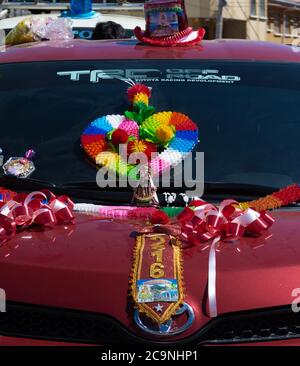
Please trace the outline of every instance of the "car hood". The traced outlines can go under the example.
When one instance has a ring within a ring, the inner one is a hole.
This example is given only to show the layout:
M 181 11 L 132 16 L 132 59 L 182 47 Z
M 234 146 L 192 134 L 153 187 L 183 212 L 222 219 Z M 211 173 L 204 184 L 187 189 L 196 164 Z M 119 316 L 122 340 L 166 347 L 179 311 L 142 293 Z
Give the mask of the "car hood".
M 100 220 L 93 216 L 76 213 L 76 224 L 67 226 L 60 226 L 44 231 L 25 230 L 19 233 L 0 248 L 0 287 L 6 291 L 7 299 L 12 301 L 88 311 L 110 315 L 135 332 L 128 299 L 129 278 L 133 249 L 135 242 L 133 233 L 136 229 L 135 224 L 123 221 L 122 224 L 112 220 Z M 217 252 L 217 301 L 219 314 L 229 313 L 245 310 L 271 307 L 289 304 L 292 300 L 292 290 L 300 286 L 299 278 L 300 264 L 300 212 L 289 209 L 273 212 L 275 224 L 259 238 L 244 238 L 233 243 L 220 243 Z M 209 243 L 184 250 L 184 278 L 186 290 L 186 302 L 193 307 L 195 314 L 194 325 L 181 336 L 186 337 L 204 326 L 210 319 L 207 313 L 207 282 Z

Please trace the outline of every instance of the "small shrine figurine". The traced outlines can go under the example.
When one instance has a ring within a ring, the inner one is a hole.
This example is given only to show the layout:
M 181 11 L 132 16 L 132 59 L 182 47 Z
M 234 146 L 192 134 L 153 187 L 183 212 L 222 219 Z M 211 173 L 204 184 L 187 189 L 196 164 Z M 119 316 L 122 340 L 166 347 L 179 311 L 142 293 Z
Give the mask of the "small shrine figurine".
M 140 206 L 159 206 L 159 203 L 156 191 L 157 191 L 157 189 L 154 184 L 153 181 L 150 168 L 148 166 L 144 166 L 140 171 L 140 178 L 137 186 L 134 191 L 132 202 L 133 205 Z

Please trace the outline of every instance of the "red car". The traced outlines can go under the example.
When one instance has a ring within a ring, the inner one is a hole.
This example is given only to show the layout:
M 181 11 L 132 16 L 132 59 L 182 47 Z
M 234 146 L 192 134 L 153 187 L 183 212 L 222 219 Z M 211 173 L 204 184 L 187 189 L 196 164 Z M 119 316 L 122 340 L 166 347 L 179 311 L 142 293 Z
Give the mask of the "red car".
M 152 99 L 157 110 L 177 110 L 190 116 L 198 124 L 200 141 L 197 149 L 205 153 L 205 183 L 204 199 L 217 204 L 226 197 L 244 201 L 254 199 L 300 180 L 299 120 L 300 90 L 300 54 L 296 48 L 268 43 L 236 40 L 203 41 L 198 47 L 164 48 L 140 45 L 134 40 L 104 42 L 74 40 L 66 42 L 44 42 L 12 47 L 0 53 L 0 103 L 1 127 L 0 145 L 5 162 L 10 156 L 22 156 L 29 146 L 36 150 L 35 171 L 30 178 L 22 179 L 1 175 L 0 186 L 13 190 L 29 192 L 47 188 L 56 193 L 68 194 L 74 201 L 101 204 L 130 204 L 131 192 L 122 188 L 99 189 L 95 182 L 96 168 L 87 162 L 80 146 L 80 136 L 88 122 L 102 115 L 121 112 L 127 107 L 124 78 L 138 80 L 154 88 Z M 291 306 L 300 292 L 300 209 L 295 204 L 271 212 L 276 223 L 260 238 L 243 238 L 232 244 L 222 244 L 217 254 L 217 289 L 218 317 L 211 319 L 207 311 L 208 245 L 195 246 L 184 251 L 185 302 L 186 318 L 174 320 L 168 328 L 155 329 L 139 320 L 128 301 L 128 284 L 134 240 L 131 234 L 134 229 L 131 222 L 118 223 L 111 220 L 98 220 L 95 216 L 77 213 L 75 225 L 61 225 L 46 231 L 22 230 L 0 247 L 0 287 L 6 294 L 6 312 L 0 313 L 0 345 L 102 344 L 246 344 L 300 344 L 300 315 Z

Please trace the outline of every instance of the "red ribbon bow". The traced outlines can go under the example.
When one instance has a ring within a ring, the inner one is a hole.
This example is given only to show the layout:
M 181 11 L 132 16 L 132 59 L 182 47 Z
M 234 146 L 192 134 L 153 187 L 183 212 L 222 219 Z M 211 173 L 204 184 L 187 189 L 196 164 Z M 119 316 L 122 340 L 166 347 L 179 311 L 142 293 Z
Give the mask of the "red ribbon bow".
M 246 235 L 259 236 L 261 232 L 269 227 L 273 224 L 274 220 L 266 211 L 258 212 L 250 208 L 244 210 L 240 209 L 237 202 L 233 200 L 223 200 L 218 208 L 213 205 L 201 200 L 196 200 L 191 204 L 197 207 L 193 209 L 186 207 L 177 217 L 181 224 L 181 239 L 195 245 L 205 242 L 205 241 L 213 239 L 210 249 L 209 256 L 208 283 L 208 290 L 209 312 L 211 317 L 217 316 L 216 285 L 216 252 L 217 246 L 220 241 L 231 241 L 236 240 Z
M 41 191 L 36 191 L 29 194 L 21 193 L 17 194 L 14 198 L 5 203 L 2 203 L 0 210 L 0 244 L 6 241 L 16 234 L 17 230 L 27 228 L 33 224 L 34 224 L 44 227 L 51 227 L 57 224 L 62 224 L 73 223 L 74 219 L 73 210 L 74 203 L 69 197 L 65 195 L 57 197 L 51 192 L 47 190 L 43 190 Z
M 193 209 L 186 207 L 177 217 L 181 224 L 182 234 L 182 239 L 194 244 L 199 244 L 216 237 L 220 237 L 220 240 L 231 241 L 240 238 L 246 234 L 257 236 L 264 230 L 271 226 L 274 220 L 268 213 L 264 211 L 260 213 L 250 208 L 246 210 L 238 209 L 238 202 L 231 200 L 226 200 L 222 201 L 219 208 L 202 200 L 192 202 L 198 205 Z

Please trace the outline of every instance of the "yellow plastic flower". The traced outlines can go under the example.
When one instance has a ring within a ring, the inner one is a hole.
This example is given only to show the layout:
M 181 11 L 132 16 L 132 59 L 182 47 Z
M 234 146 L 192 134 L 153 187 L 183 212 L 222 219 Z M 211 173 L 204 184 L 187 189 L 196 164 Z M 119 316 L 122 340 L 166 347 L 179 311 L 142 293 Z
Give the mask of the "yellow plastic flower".
M 156 121 L 159 122 L 160 125 L 165 125 L 170 123 L 171 118 L 173 114 L 173 112 L 168 112 L 164 111 L 166 112 L 160 112 L 154 115 Z
M 143 103 L 148 106 L 149 101 L 149 97 L 145 94 L 143 93 L 138 93 L 134 96 L 133 103 L 135 104 L 139 103 Z
M 236 208 L 244 211 L 248 209 L 249 207 L 249 203 L 247 202 L 242 202 L 240 203 L 232 205 Z
M 167 144 L 173 138 L 175 134 L 173 127 L 168 125 L 165 125 L 158 127 L 156 131 L 155 130 L 155 135 L 158 142 L 163 145 Z
M 128 174 L 128 170 L 127 163 L 122 160 L 121 158 L 117 153 L 108 151 L 104 151 L 104 152 L 99 153 L 96 158 L 96 163 L 99 165 L 107 167 L 109 170 L 117 172 L 120 175 L 124 175 L 126 176 Z
M 145 151 L 147 147 L 144 141 L 135 140 L 132 142 L 132 146 L 131 148 L 132 152 L 143 152 Z
M 96 158 L 96 162 L 98 165 L 105 166 L 110 169 L 115 170 L 118 162 L 119 158 L 118 154 L 113 152 L 106 151 L 98 154 Z

